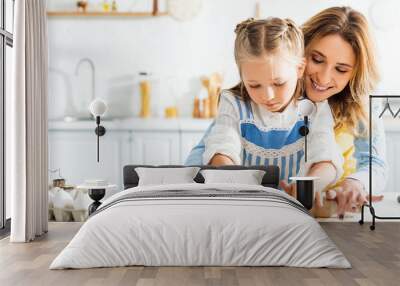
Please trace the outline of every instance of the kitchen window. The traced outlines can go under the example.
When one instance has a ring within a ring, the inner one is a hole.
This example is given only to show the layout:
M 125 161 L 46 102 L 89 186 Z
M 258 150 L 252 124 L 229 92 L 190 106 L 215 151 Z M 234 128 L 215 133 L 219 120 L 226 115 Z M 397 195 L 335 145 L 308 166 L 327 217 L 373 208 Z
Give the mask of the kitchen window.
M 10 210 L 10 195 L 7 191 L 5 185 L 5 116 L 6 95 L 11 94 L 11 83 L 12 65 L 13 67 L 12 58 L 13 37 L 14 5 L 14 0 L 0 0 L 0 236 L 9 231 L 11 211 Z

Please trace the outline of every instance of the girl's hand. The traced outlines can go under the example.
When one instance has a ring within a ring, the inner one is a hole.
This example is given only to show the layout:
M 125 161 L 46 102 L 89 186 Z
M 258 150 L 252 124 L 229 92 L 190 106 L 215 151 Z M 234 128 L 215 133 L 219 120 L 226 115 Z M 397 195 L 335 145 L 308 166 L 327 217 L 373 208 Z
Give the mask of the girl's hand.
M 230 165 L 234 165 L 234 164 L 233 160 L 229 157 L 225 155 L 217 153 L 217 154 L 214 155 L 209 163 L 210 165 L 218 167 L 219 166 Z
M 341 219 L 344 216 L 345 212 L 354 212 L 358 211 L 359 207 L 363 205 L 364 203 L 368 203 L 368 194 L 365 192 L 363 184 L 360 181 L 352 179 L 346 179 L 338 186 L 340 187 L 333 189 L 336 193 L 337 209 L 337 213 Z M 372 201 L 377 202 L 382 200 L 384 196 L 382 194 L 378 196 L 372 196 Z
M 289 195 L 295 198 L 297 197 L 296 189 L 296 185 L 292 183 L 293 184 L 288 184 L 284 181 L 280 181 L 280 182 L 279 186 Z

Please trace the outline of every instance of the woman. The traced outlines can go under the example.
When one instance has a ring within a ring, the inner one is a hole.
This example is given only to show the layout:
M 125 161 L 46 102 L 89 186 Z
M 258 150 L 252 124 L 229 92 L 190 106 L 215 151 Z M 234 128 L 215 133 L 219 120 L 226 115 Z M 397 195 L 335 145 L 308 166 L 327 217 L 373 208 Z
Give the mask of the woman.
M 304 35 L 307 64 L 304 77 L 306 97 L 316 102 L 327 99 L 332 111 L 335 122 L 335 132 L 336 140 L 342 151 L 345 159 L 344 167 L 345 173 L 331 191 L 327 192 L 327 198 L 337 200 L 337 212 L 340 218 L 347 211 L 356 211 L 367 199 L 369 177 L 369 146 L 367 125 L 368 119 L 368 103 L 369 95 L 375 88 L 379 78 L 373 47 L 366 18 L 360 13 L 348 7 L 333 7 L 324 10 L 314 16 L 305 23 L 302 28 Z M 387 170 L 385 159 L 385 137 L 382 120 L 374 116 L 373 134 L 372 158 L 374 182 L 374 192 L 383 190 L 386 182 Z M 204 151 L 204 140 L 201 140 L 188 157 L 186 164 L 202 164 L 201 156 Z M 382 200 L 383 196 L 373 196 L 374 201 Z M 287 192 L 291 192 L 290 186 L 282 185 Z M 373 112 L 378 112 L 375 107 Z M 205 136 L 209 133 L 211 126 Z

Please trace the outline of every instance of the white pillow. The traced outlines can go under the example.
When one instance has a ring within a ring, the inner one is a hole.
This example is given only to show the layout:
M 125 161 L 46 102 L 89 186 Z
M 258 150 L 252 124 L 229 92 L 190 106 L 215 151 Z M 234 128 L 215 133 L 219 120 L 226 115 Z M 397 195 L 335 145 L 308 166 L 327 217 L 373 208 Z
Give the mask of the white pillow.
M 176 184 L 191 183 L 195 183 L 194 179 L 200 169 L 199 167 L 193 167 L 171 168 L 154 168 L 138 167 L 134 169 L 138 175 L 139 179 L 138 186 L 155 185 Z
M 208 169 L 200 171 L 205 180 L 205 183 L 231 183 L 242 184 L 257 185 L 261 185 L 263 177 L 266 172 L 262 170 L 231 170 L 211 169 Z

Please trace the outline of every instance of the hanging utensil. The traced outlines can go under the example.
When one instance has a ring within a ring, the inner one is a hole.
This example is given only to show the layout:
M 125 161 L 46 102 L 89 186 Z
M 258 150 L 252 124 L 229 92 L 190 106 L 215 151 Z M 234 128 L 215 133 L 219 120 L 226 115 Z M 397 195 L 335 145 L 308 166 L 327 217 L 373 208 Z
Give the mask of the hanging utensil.
M 395 118 L 397 116 L 398 112 L 396 112 L 396 114 L 393 112 L 390 106 L 389 100 L 390 99 L 386 98 L 386 102 L 384 106 L 384 108 L 380 115 L 379 116 L 380 119 L 384 114 L 386 111 L 387 110 L 389 111 L 393 118 Z

